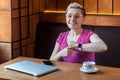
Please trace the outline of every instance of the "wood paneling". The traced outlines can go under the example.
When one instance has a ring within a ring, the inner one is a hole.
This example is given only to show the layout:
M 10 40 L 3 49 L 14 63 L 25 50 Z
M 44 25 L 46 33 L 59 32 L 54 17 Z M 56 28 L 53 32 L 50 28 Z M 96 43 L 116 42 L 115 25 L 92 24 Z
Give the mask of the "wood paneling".
M 13 51 L 13 58 L 16 58 L 20 56 L 20 49 L 17 49 Z
M 25 40 L 22 40 L 22 47 L 26 47 L 27 43 L 27 39 L 23 39 Z
M 9 60 L 13 58 L 15 58 L 22 55 L 25 56 L 33 57 L 34 53 L 34 45 L 33 47 L 35 40 L 35 32 L 37 24 L 39 21 L 39 14 L 40 10 L 39 9 L 40 5 L 40 0 L 0 0 L 0 42 L 0 54 L 1 52 L 0 60 Z M 26 53 L 29 52 L 28 45 L 32 52 L 31 51 L 30 55 L 26 55 L 30 53 Z M 29 46 L 33 45 L 32 46 L 32 47 Z M 32 19 L 31 17 L 32 15 Z
M 39 6 L 41 12 L 44 12 L 45 8 L 45 0 L 40 0 L 40 6 L 39 4 L 40 8 Z
M 103 15 L 120 15 L 120 8 L 119 10 L 120 5 L 118 4 L 120 4 L 120 0 L 45 0 L 43 1 L 44 0 L 40 1 L 40 7 L 41 11 L 51 13 L 56 13 L 58 12 L 59 14 L 61 10 L 62 11 L 66 12 L 65 11 L 66 9 L 69 4 L 69 3 L 73 2 L 77 2 L 81 4 L 86 9 L 86 13 L 89 14 L 91 14 L 100 15 L 98 14 Z M 61 13 L 64 13 L 62 12 Z
M 19 10 L 12 10 L 11 14 L 12 12 L 11 16 L 12 18 L 16 18 L 19 17 Z
M 21 33 L 20 31 L 21 35 L 21 39 L 27 38 L 29 33 L 28 32 L 28 24 L 27 17 L 22 17 L 21 20 Z
M 112 14 L 112 0 L 98 0 L 98 13 L 101 14 Z
M 49 10 L 47 11 L 51 10 L 53 11 L 58 9 L 57 8 L 56 0 L 45 0 L 45 10 Z
M 30 44 L 33 40 L 34 42 L 35 40 L 36 28 L 39 21 L 39 17 L 40 19 L 39 14 L 35 14 L 37 15 L 33 15 L 33 26 L 34 27 L 30 28 L 31 33 L 30 31 L 31 35 L 32 41 L 30 41 L 29 40 Z
M 34 44 L 31 44 L 27 46 L 27 56 L 34 57 L 34 53 L 33 55 L 34 51 Z
M 84 0 L 84 7 L 86 11 L 87 14 L 97 14 L 97 0 Z
M 12 35 L 12 40 L 15 41 L 20 40 L 20 29 L 19 31 L 20 27 L 20 24 L 19 19 L 13 19 L 12 22 L 12 30 L 13 32 L 12 33 L 13 37 Z
M 113 6 L 114 4 L 113 9 L 113 14 L 115 14 L 120 15 L 120 0 L 114 0 Z
M 103 25 L 110 26 L 114 26 L 118 25 L 119 28 L 120 26 L 120 22 L 119 24 L 120 20 L 120 16 L 104 16 L 100 17 L 100 16 L 96 18 L 96 25 L 99 24 L 98 27 L 100 25 L 101 26 L 105 26 Z M 98 18 L 98 19 L 97 20 L 97 18 Z
M 33 0 L 29 0 L 29 14 L 32 14 L 33 12 Z
M 27 7 L 27 0 L 20 0 L 20 6 L 23 7 Z
M 11 53 L 10 55 L 11 51 L 11 44 L 9 43 L 0 43 L 0 60 L 10 60 L 11 58 Z
M 34 23 L 33 18 L 33 16 L 29 16 L 29 29 L 30 27 L 29 32 L 31 33 L 28 33 L 32 35 L 29 35 L 29 39 L 28 37 L 27 42 L 28 44 L 34 41 L 34 33 L 35 35 L 34 30 L 35 26 L 33 26 L 33 21 Z M 38 18 L 39 18 L 39 17 L 38 16 Z
M 13 45 L 13 49 L 18 49 L 16 48 L 20 47 L 20 42 L 14 42 Z
M 33 13 L 39 13 L 40 9 L 39 11 L 39 5 L 40 1 L 39 3 L 40 0 L 33 0 Z
M 26 16 L 27 14 L 27 8 L 22 8 L 21 11 L 21 16 Z
M 0 0 L 0 8 L 9 9 L 10 9 L 10 0 Z
M 11 41 L 12 43 L 11 36 L 11 10 L 10 12 L 11 8 L 11 4 L 10 6 L 11 0 L 0 0 L 0 42 L 1 40 L 0 45 L 0 55 L 1 53 L 0 57 L 0 61 L 4 61 L 3 62 L 8 60 L 11 59 Z
M 11 25 L 10 20 L 11 18 L 10 13 L 11 15 L 10 11 L 1 11 L 0 9 L 0 41 L 4 41 L 11 42 L 11 33 L 10 29 Z
M 22 48 L 22 56 L 27 56 L 27 48 L 28 47 L 24 46 Z
M 57 9 L 60 11 L 65 11 L 70 2 L 69 0 L 57 0 Z
M 82 4 L 80 5 L 84 5 L 83 2 L 85 0 L 71 0 L 71 2 L 76 2 Z
M 42 16 L 41 15 L 41 20 L 39 21 L 44 22 L 52 22 L 65 23 L 66 22 L 65 15 L 66 14 L 57 14 L 53 13 L 51 14 L 47 13 L 49 14 L 45 13 L 47 14 L 41 14 Z
M 107 15 L 108 16 L 102 15 L 104 16 L 100 15 L 88 15 L 87 14 L 86 19 L 84 23 L 85 25 L 89 25 L 104 26 L 109 26 L 120 27 L 120 16 L 116 16 L 114 15 L 115 16 Z M 61 13 L 62 14 L 58 13 L 60 14 L 55 13 L 57 14 L 53 13 L 51 14 L 47 13 L 45 14 L 40 14 L 42 15 L 41 18 L 41 22 L 49 22 L 62 23 L 66 23 L 65 14 L 63 14 Z
M 120 16 L 108 16 L 94 15 L 87 15 L 86 20 L 84 24 L 89 25 L 103 26 L 107 26 L 120 27 Z
M 12 9 L 17 8 L 18 8 L 18 0 L 11 0 L 11 5 Z M 6 0 L 1 0 L 4 1 Z M 14 3 L 16 4 L 13 4 Z

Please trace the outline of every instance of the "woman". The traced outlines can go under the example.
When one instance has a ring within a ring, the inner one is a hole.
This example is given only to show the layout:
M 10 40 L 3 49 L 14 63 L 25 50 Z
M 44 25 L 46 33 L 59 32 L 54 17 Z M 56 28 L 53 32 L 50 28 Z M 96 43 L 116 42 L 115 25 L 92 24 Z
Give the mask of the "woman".
M 103 40 L 94 32 L 91 30 L 84 29 L 81 27 L 83 22 L 85 21 L 86 12 L 85 11 L 83 7 L 79 4 L 74 2 L 75 3 L 71 3 L 68 7 L 66 11 L 66 21 L 67 25 L 70 29 L 70 31 L 62 32 L 58 37 L 56 41 L 56 43 L 54 49 L 50 58 L 50 60 L 61 60 L 65 62 L 84 63 L 82 62 L 86 61 L 95 61 L 94 51 L 95 52 L 102 52 L 107 50 L 107 46 Z

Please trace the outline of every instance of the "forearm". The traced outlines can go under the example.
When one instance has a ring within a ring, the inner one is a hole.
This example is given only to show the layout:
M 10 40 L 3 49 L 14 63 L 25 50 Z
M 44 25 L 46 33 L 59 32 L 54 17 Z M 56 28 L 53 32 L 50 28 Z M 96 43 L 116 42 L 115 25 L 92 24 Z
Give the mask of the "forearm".
M 107 50 L 107 47 L 105 43 L 101 42 L 92 42 L 94 43 L 90 43 L 84 44 L 82 46 L 82 51 L 91 52 L 103 52 Z
M 64 49 L 60 51 L 50 58 L 50 60 L 59 60 L 63 57 L 67 56 L 67 48 Z
M 57 53 L 56 55 L 51 57 L 50 60 L 61 60 L 62 55 Z

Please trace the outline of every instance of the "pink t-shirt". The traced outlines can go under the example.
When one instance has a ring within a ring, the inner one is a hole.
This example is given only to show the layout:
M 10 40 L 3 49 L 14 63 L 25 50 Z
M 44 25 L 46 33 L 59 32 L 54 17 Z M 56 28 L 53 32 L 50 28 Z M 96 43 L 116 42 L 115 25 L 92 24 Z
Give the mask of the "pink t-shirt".
M 95 61 L 94 53 L 92 52 L 87 52 L 79 51 L 75 50 L 77 51 L 73 51 L 71 55 L 66 57 L 62 57 L 62 60 L 65 62 L 82 63 L 85 61 Z M 91 30 L 84 29 L 81 34 L 77 41 L 77 43 L 86 44 L 84 43 L 89 43 L 90 41 L 90 36 L 95 33 Z M 60 34 L 57 39 L 56 42 L 60 44 L 60 50 L 64 49 L 64 48 L 68 47 L 67 42 L 67 38 L 69 31 L 65 32 L 60 33 Z

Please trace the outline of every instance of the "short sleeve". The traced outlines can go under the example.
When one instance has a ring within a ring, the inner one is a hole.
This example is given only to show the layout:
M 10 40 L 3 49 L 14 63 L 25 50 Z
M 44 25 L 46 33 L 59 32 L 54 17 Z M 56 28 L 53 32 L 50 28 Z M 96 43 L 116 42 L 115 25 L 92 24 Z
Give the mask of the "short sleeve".
M 61 32 L 56 40 L 56 42 L 60 44 L 60 46 L 66 37 L 68 33 L 69 32 L 63 32 L 62 34 Z
M 91 30 L 84 29 L 84 31 L 83 31 L 79 40 L 79 42 L 84 43 L 86 43 L 90 42 L 90 37 L 93 33 L 94 34 L 96 33 Z

